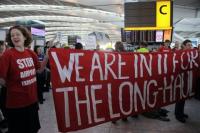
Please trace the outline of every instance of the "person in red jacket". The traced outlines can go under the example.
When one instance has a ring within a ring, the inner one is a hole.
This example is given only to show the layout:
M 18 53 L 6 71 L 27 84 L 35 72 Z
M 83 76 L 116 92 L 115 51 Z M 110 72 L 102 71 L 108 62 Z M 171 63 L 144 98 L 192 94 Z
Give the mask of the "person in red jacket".
M 158 52 L 171 52 L 171 49 L 169 47 L 171 42 L 169 40 L 165 40 L 164 44 L 158 49 Z
M 45 58 L 41 66 L 38 61 L 37 56 L 34 52 L 29 49 L 24 48 L 31 44 L 32 40 L 30 32 L 26 28 L 22 26 L 14 26 L 10 28 L 6 38 L 7 43 L 11 48 L 5 52 L 0 58 L 0 84 L 7 87 L 6 107 L 8 124 L 8 133 L 37 133 L 40 128 L 40 125 L 38 113 L 38 103 L 37 94 L 36 75 L 36 71 L 41 72 L 44 68 L 47 62 L 48 58 Z

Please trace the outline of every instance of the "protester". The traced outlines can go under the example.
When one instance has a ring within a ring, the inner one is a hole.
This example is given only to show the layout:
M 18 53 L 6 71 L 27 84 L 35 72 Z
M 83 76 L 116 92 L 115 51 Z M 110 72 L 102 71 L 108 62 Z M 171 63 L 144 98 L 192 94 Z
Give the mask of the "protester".
M 177 120 L 183 123 L 187 122 L 186 121 L 186 118 L 188 118 L 188 115 L 184 113 L 185 100 L 180 100 L 182 101 L 178 101 L 175 106 L 175 116 Z M 189 40 L 185 40 L 182 44 L 183 50 L 191 49 L 192 47 L 192 42 Z
M 4 53 L 0 58 L 0 84 L 7 87 L 6 108 L 7 117 L 8 123 L 8 129 L 9 133 L 37 133 L 40 128 L 40 124 L 39 120 L 38 111 L 39 108 L 38 105 L 36 79 L 36 69 L 38 73 L 39 72 L 43 71 L 49 57 L 45 57 L 41 67 L 37 59 L 37 55 L 29 49 L 24 48 L 29 45 L 32 41 L 31 35 L 29 31 L 25 27 L 21 26 L 14 26 L 9 29 L 6 39 L 8 44 L 11 48 Z
M 5 107 L 6 99 L 6 87 L 0 85 L 0 129 L 4 129 L 7 128 L 7 124 L 6 113 Z M 0 41 L 0 58 L 6 50 L 6 43 L 4 41 Z
M 172 52 L 171 48 L 170 50 L 170 45 L 171 41 L 169 40 L 165 40 L 165 41 L 162 45 L 158 50 L 158 52 Z M 171 119 L 167 118 L 167 114 L 169 111 L 165 109 L 161 108 L 160 108 L 157 110 L 159 114 L 160 117 L 161 115 L 160 119 L 164 121 L 171 121 L 169 120 Z
M 40 104 L 44 104 L 43 103 L 45 100 L 43 94 L 43 93 L 45 89 L 44 87 L 45 83 L 45 73 L 47 72 L 43 71 L 42 73 L 38 73 L 36 74 L 37 78 L 37 85 L 38 91 L 37 89 L 38 95 L 38 99 Z M 44 61 L 44 56 L 45 56 L 42 51 L 41 47 L 37 47 L 36 50 L 36 52 L 39 63 L 42 63 L 43 59 Z
M 176 41 L 173 49 L 171 50 L 175 51 L 180 49 L 180 43 L 177 41 Z
M 115 45 L 115 51 L 118 52 L 124 52 L 125 50 L 122 42 L 118 41 L 117 41 Z
M 148 47 L 148 43 L 146 42 L 140 42 L 139 45 L 139 49 L 138 47 L 137 52 L 144 53 L 148 53 L 149 51 L 150 50 L 146 47 Z M 134 116 L 131 117 L 136 117 L 137 119 L 138 115 L 134 115 Z M 146 114 L 148 114 L 147 112 Z
M 97 51 L 100 50 L 100 45 L 98 44 L 97 43 L 96 48 Z
M 137 52 L 146 53 L 150 52 L 149 51 L 148 47 L 147 49 L 148 45 L 146 42 L 141 42 L 139 45 L 139 49 L 137 49 Z
M 62 45 L 62 48 L 66 49 L 70 49 L 69 45 L 66 43 Z
M 157 52 L 157 48 L 155 47 L 153 47 L 150 52 Z
M 122 42 L 118 41 L 115 43 L 115 51 L 118 52 L 125 52 L 125 50 Z M 123 121 L 127 121 L 127 118 L 122 118 Z M 113 124 L 117 123 L 115 122 L 117 121 L 112 121 Z
M 2 56 L 6 49 L 6 43 L 4 41 L 0 41 L 0 56 Z
M 198 100 L 200 100 L 200 71 L 198 71 L 198 75 L 196 85 L 195 91 L 196 93 L 195 94 L 195 98 Z M 199 55 L 200 53 L 200 45 L 199 43 L 197 48 L 198 48 Z M 199 56 L 199 60 L 200 62 L 200 58 Z
M 48 92 L 49 92 L 50 88 L 51 90 L 51 85 L 50 81 L 51 77 L 50 66 L 49 60 L 46 66 L 45 71 L 46 72 L 45 75 L 45 91 Z M 47 41 L 46 43 L 46 47 L 45 45 L 44 51 L 46 51 L 51 48 L 56 48 L 53 43 L 54 39 L 50 41 Z
M 165 40 L 165 41 L 162 45 L 158 50 L 158 52 L 170 52 L 171 50 L 169 47 L 171 42 L 169 41 L 171 40 Z
M 154 119 L 158 119 L 164 121 L 170 121 L 170 120 L 164 112 L 163 114 L 163 109 L 155 109 L 155 110 L 147 112 L 144 112 L 143 115 L 148 118 Z M 137 49 L 137 52 L 144 53 L 148 53 L 149 51 L 150 50 L 146 47 L 148 47 L 148 43 L 144 42 L 140 42 L 139 47 L 139 49 Z
M 75 45 L 75 49 L 83 49 L 83 45 L 80 43 L 76 43 Z

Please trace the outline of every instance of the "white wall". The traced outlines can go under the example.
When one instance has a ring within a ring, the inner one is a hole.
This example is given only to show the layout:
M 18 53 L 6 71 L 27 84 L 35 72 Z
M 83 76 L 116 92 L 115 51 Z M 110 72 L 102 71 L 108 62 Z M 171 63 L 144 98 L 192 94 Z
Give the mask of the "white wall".
M 4 30 L 0 30 L 0 40 L 1 40 L 5 41 L 6 35 L 6 31 Z

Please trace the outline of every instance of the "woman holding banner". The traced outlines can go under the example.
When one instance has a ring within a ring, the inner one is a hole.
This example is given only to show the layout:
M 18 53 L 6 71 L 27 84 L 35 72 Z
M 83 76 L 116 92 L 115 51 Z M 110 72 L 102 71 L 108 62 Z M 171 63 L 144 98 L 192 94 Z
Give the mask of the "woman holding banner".
M 8 125 L 8 133 L 37 133 L 40 128 L 40 125 L 38 113 L 38 102 L 37 95 L 36 74 L 36 70 L 41 73 L 44 69 L 45 64 L 46 65 L 48 58 L 45 58 L 40 68 L 40 65 L 37 59 L 37 55 L 29 49 L 24 48 L 31 44 L 32 40 L 30 32 L 26 28 L 22 26 L 14 26 L 10 28 L 6 38 L 6 40 L 11 49 L 7 50 L 0 58 L 0 84 L 6 86 L 7 88 L 6 106 Z

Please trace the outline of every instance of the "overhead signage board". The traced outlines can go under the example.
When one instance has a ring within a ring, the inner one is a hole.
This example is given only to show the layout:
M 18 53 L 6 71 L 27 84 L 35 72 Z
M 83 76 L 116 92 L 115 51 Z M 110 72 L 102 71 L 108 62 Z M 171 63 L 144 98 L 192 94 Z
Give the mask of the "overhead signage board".
M 153 18 L 156 18 L 156 6 L 155 2 L 131 2 L 129 3 L 125 3 L 125 27 L 155 27 L 156 25 L 156 19 Z
M 157 1 L 156 4 L 156 27 L 166 28 L 167 27 L 171 27 L 171 2 L 169 1 Z
M 172 29 L 172 7 L 173 9 L 172 3 L 173 5 L 172 1 L 166 0 L 158 0 L 160 1 L 142 2 L 137 2 L 125 3 L 125 30 L 163 30 Z

